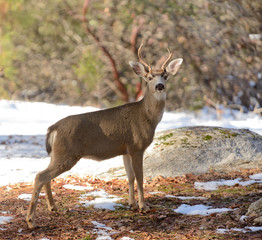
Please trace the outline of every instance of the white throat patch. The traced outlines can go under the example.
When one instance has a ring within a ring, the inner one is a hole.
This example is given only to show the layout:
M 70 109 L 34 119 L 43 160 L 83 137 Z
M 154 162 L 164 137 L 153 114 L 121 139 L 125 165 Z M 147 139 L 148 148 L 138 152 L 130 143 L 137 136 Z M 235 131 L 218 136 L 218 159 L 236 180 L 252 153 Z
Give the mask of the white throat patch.
M 157 101 L 165 101 L 166 99 L 166 93 L 167 92 L 163 91 L 160 92 L 157 91 L 153 94 L 155 98 Z

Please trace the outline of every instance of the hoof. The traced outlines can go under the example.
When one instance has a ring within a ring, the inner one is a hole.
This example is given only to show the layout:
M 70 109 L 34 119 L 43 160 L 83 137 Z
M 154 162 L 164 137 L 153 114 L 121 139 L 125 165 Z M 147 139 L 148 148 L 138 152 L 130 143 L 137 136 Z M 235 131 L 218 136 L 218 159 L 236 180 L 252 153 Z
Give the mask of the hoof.
M 138 206 L 135 202 L 134 204 L 129 204 L 129 207 L 130 209 L 136 211 L 134 210 L 138 210 Z
M 56 206 L 55 205 L 53 206 L 49 206 L 48 209 L 50 212 L 56 212 L 58 210 Z
M 138 206 L 136 205 L 129 205 L 129 208 L 134 211 L 138 210 Z
M 150 208 L 147 206 L 145 206 L 139 209 L 140 214 L 141 213 L 146 213 L 150 211 Z
M 34 222 L 30 219 L 25 220 L 27 221 L 27 224 L 29 229 L 33 229 L 37 227 Z

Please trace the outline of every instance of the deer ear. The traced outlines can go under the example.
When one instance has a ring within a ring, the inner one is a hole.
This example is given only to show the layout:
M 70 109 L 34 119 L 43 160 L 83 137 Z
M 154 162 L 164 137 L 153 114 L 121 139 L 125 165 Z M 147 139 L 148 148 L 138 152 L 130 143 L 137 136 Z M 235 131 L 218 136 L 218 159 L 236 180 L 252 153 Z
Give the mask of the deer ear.
M 141 63 L 137 62 L 130 61 L 129 63 L 133 70 L 136 74 L 142 77 L 145 77 L 146 76 L 146 72 L 144 67 Z
M 168 72 L 173 75 L 175 75 L 179 69 L 183 61 L 183 59 L 181 58 L 177 58 L 179 59 L 176 59 L 170 62 L 167 67 L 166 70 Z

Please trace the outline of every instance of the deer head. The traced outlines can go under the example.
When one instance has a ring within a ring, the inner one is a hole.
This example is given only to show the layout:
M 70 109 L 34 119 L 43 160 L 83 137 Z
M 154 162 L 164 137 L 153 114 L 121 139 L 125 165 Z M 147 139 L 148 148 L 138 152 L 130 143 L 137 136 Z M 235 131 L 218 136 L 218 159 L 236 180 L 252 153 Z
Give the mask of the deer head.
M 143 42 L 142 42 L 138 50 L 138 57 L 140 62 L 136 62 L 130 61 L 129 63 L 135 73 L 143 78 L 148 84 L 148 86 L 151 92 L 156 93 L 161 93 L 166 92 L 166 83 L 170 75 L 175 75 L 179 69 L 184 59 L 180 58 L 173 60 L 168 64 L 168 63 L 172 57 L 173 54 L 171 53 L 169 49 L 167 49 L 169 54 L 168 58 L 165 61 L 162 65 L 160 69 L 155 69 L 157 70 L 152 69 L 152 67 L 144 61 L 141 55 L 141 51 L 143 46 Z

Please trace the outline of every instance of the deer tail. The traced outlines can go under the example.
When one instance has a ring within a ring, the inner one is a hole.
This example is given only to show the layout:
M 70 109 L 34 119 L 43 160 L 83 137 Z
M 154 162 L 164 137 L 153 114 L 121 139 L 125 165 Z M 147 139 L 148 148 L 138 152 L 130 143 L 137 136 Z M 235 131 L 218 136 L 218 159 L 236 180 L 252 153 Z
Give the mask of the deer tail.
M 50 126 L 50 128 L 48 128 L 48 131 L 46 137 L 46 150 L 48 154 L 49 156 L 52 151 L 52 147 L 56 137 L 57 132 L 54 128 L 53 130 Z

